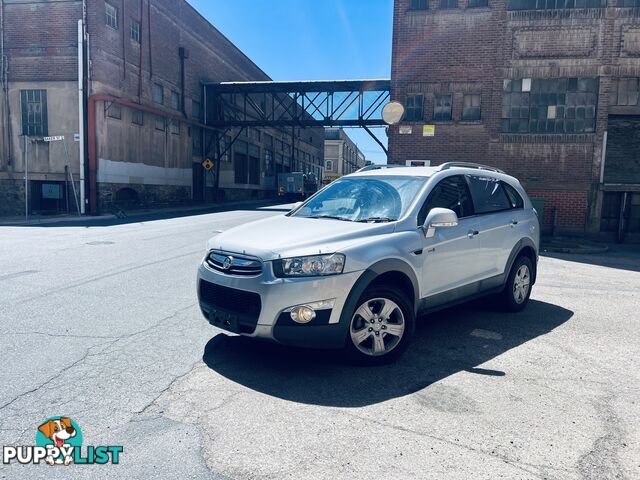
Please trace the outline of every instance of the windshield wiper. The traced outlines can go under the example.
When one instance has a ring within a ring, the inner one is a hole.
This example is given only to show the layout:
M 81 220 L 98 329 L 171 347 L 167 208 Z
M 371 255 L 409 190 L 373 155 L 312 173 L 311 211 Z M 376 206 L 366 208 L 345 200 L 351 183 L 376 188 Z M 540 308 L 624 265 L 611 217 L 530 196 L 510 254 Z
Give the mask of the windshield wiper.
M 372 217 L 364 219 L 358 220 L 357 221 L 357 222 L 362 223 L 380 223 L 396 221 L 398 219 L 387 217 Z
M 348 219 L 348 218 L 336 216 L 326 215 L 320 215 L 316 216 L 309 216 L 305 218 L 320 219 L 332 219 L 351 222 L 353 220 Z

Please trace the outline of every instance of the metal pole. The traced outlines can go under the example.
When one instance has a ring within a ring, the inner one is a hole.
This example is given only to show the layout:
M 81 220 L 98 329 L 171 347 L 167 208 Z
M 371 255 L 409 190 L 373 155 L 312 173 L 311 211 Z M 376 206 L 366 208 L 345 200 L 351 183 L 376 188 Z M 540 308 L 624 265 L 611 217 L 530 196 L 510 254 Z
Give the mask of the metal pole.
M 85 142 L 84 138 L 85 134 L 84 129 L 85 124 L 84 103 L 84 29 L 83 20 L 78 20 L 78 95 L 79 141 L 80 181 L 80 213 L 85 215 L 85 206 L 86 202 L 85 197 Z
M 27 149 L 28 143 L 28 136 L 24 134 L 24 147 L 23 152 L 24 158 L 25 182 L 24 186 L 25 190 L 25 219 L 27 222 L 29 217 L 28 212 L 28 153 Z
M 78 214 L 80 217 L 81 213 L 81 209 L 79 204 L 74 182 L 73 177 L 70 166 L 70 159 L 66 142 L 66 138 L 62 140 L 64 146 L 68 169 L 69 175 L 71 178 L 71 184 L 76 205 Z

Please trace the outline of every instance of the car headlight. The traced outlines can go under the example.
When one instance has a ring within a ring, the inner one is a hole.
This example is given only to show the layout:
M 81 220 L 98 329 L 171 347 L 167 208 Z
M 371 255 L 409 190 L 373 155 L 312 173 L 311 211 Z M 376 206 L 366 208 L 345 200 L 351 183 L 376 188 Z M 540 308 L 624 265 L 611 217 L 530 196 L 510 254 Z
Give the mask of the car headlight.
M 274 261 L 274 272 L 277 277 L 303 277 L 322 276 L 339 274 L 343 272 L 345 261 L 345 254 L 335 253 L 333 254 L 296 257 L 281 259 Z

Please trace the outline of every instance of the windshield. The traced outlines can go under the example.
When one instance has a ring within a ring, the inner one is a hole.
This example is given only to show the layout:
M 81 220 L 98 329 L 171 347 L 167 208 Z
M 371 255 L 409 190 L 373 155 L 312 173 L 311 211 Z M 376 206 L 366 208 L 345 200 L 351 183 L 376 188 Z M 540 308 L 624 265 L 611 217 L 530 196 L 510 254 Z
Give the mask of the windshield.
M 357 222 L 386 222 L 398 220 L 406 211 L 428 178 L 404 177 L 378 177 L 374 178 L 360 177 L 339 179 L 328 186 L 291 215 L 299 217 L 333 219 Z

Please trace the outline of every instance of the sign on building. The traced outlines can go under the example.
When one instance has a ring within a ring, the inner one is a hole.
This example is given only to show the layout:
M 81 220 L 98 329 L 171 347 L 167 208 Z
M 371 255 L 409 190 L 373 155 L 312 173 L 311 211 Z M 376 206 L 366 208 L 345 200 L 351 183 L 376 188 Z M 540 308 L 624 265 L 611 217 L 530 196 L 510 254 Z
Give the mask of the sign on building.
M 435 134 L 435 125 L 423 125 L 423 136 L 426 137 L 433 137 Z

